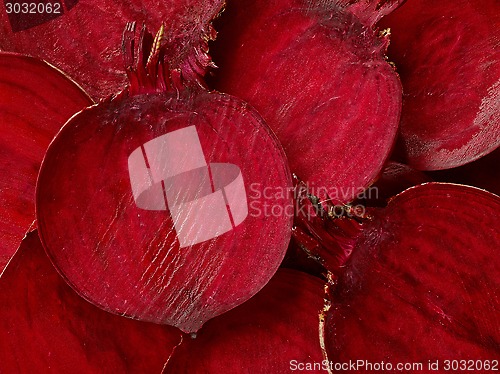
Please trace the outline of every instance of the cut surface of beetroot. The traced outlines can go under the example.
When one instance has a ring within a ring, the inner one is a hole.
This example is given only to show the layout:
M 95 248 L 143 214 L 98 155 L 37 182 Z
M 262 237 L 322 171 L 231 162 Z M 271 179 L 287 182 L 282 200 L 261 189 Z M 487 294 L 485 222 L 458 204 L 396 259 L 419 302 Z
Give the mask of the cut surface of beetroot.
M 170 0 L 160 1 L 136 0 L 121 2 L 106 0 L 97 3 L 91 0 L 58 1 L 50 2 L 37 0 L 25 3 L 30 6 L 34 5 L 38 6 L 36 14 L 26 14 L 22 11 L 7 13 L 8 9 L 2 6 L 0 13 L 0 49 L 28 54 L 42 58 L 58 66 L 79 82 L 94 99 L 98 100 L 120 92 L 128 84 L 122 73 L 122 60 L 120 45 L 123 28 L 128 21 L 134 20 L 140 24 L 144 22 L 149 29 L 159 29 L 161 22 L 166 22 L 167 36 L 170 42 L 179 44 L 179 40 L 196 38 L 199 33 L 219 11 L 224 2 L 220 0 Z M 59 13 L 54 13 L 55 4 L 59 5 Z
M 165 367 L 164 374 L 203 373 L 287 373 L 296 366 L 323 362 L 323 358 L 319 340 L 319 315 L 323 306 L 323 282 L 313 276 L 290 269 L 280 269 L 263 290 L 246 303 L 221 316 L 209 321 L 200 331 L 194 339 L 185 337 L 183 342 L 174 352 Z M 324 371 L 314 370 L 309 372 L 318 373 Z
M 43 61 L 22 55 L 0 52 L 0 214 L 0 273 L 18 248 L 24 235 L 35 218 L 35 184 L 40 165 L 49 143 L 65 122 L 74 114 L 92 103 L 90 99 L 80 87 L 58 70 Z
M 82 296 L 109 311 L 143 320 L 174 325 L 186 332 L 195 332 L 208 320 L 244 302 L 261 289 L 276 271 L 286 252 L 292 226 L 291 177 L 282 148 L 263 120 L 251 107 L 234 97 L 207 91 L 189 80 L 191 71 L 183 71 L 176 81 L 169 80 L 176 74 L 160 63 L 157 69 L 145 62 L 152 75 L 143 75 L 145 66 L 139 65 L 136 71 L 129 70 L 132 84 L 129 92 L 83 111 L 66 124 L 49 147 L 40 171 L 37 188 L 37 218 L 41 239 L 53 262 L 69 282 Z M 153 51 L 148 61 L 156 59 Z M 148 37 L 143 34 L 143 46 Z
M 282 142 L 293 172 L 313 189 L 313 193 L 323 199 L 327 195 L 342 203 L 350 202 L 357 193 L 367 187 L 379 173 L 394 141 L 401 107 L 401 86 L 395 71 L 384 58 L 389 36 L 379 36 L 370 24 L 364 24 L 347 9 L 337 6 L 326 9 L 324 5 L 315 6 L 297 1 L 284 0 L 275 2 L 245 1 L 229 4 L 218 25 L 219 38 L 212 48 L 215 62 L 220 67 L 212 84 L 216 89 L 241 97 L 257 109 Z
M 388 372 L 397 372 L 396 363 L 423 363 L 423 372 L 429 372 L 428 361 L 440 360 L 440 372 L 444 372 L 444 360 L 462 359 L 467 360 L 497 360 L 500 347 L 500 293 L 499 272 L 500 224 L 496 218 L 500 207 L 500 198 L 482 190 L 460 185 L 430 183 L 408 189 L 394 198 L 386 208 L 374 213 L 374 220 L 357 244 L 333 293 L 325 330 L 326 348 L 329 360 L 336 362 L 347 362 L 351 359 L 373 363 L 388 362 L 394 365 Z M 357 370 L 371 373 L 376 369 L 365 366 Z
M 459 1 L 408 0 L 398 9 L 381 21 L 381 27 L 391 27 L 392 38 L 388 52 L 390 61 L 395 62 L 403 84 L 404 91 L 403 108 L 401 116 L 401 135 L 404 151 L 409 165 L 421 170 L 433 170 L 453 168 L 475 160 L 496 149 L 500 144 L 500 50 L 498 46 L 498 31 L 500 27 L 500 4 L 497 0 Z
M 175 328 L 136 321 L 110 314 L 97 308 L 84 300 L 73 291 L 58 274 L 45 254 L 36 232 L 27 235 L 17 253 L 0 279 L 0 368 L 3 373 L 126 373 L 159 373 L 175 347 L 181 341 L 181 332 Z

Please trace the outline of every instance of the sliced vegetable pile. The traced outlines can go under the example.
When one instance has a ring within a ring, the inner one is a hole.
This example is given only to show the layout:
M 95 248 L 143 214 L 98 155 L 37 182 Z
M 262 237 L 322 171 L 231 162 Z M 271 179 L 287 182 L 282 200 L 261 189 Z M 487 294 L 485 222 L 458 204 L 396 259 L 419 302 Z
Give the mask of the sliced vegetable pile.
M 232 0 L 121 2 L 61 1 L 5 4 L 0 11 L 0 199 L 1 203 L 0 256 L 0 373 L 232 373 L 437 372 L 498 372 L 500 356 L 500 249 L 498 149 L 500 142 L 500 50 L 499 45 L 500 3 L 493 0 L 432 1 L 428 0 Z

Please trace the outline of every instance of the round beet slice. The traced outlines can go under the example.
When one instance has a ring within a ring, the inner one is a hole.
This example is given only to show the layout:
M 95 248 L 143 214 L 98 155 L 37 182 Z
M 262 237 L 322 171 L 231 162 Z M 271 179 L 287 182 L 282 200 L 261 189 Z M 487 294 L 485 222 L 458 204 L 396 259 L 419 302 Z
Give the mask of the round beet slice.
M 291 178 L 283 150 L 262 119 L 252 108 L 235 97 L 206 90 L 198 84 L 203 80 L 198 74 L 208 61 L 201 45 L 196 48 L 186 44 L 186 50 L 194 50 L 199 56 L 190 56 L 182 71 L 170 70 L 161 57 L 164 48 L 161 29 L 152 45 L 150 57 L 141 61 L 144 50 L 139 54 L 139 67 L 128 70 L 132 83 L 129 90 L 116 98 L 102 102 L 72 118 L 59 133 L 47 151 L 39 176 L 37 190 L 37 216 L 41 239 L 52 261 L 73 287 L 84 297 L 108 311 L 147 321 L 174 325 L 186 332 L 196 332 L 204 322 L 244 302 L 261 289 L 276 271 L 285 253 L 290 238 L 293 213 L 291 198 Z M 125 46 L 133 46 L 130 27 L 125 33 Z M 149 34 L 143 33 L 141 45 L 145 49 Z M 281 192 L 269 199 L 268 190 Z
M 0 9 L 0 49 L 28 54 L 42 58 L 58 66 L 79 82 L 91 96 L 97 100 L 117 93 L 126 87 L 127 81 L 122 72 L 122 60 L 120 45 L 123 28 L 128 21 L 133 20 L 147 25 L 149 29 L 158 29 L 162 21 L 166 22 L 167 36 L 171 43 L 179 44 L 179 40 L 197 39 L 200 32 L 219 11 L 224 2 L 220 0 L 169 0 L 157 1 L 143 0 L 121 1 L 105 0 L 97 2 L 90 0 L 60 0 L 48 1 L 34 0 L 29 2 L 9 1 Z M 29 8 L 27 14 L 23 9 L 26 4 Z M 11 12 L 7 3 L 11 4 Z
M 220 36 L 214 47 L 214 61 L 220 68 L 213 83 L 215 88 L 242 98 L 255 107 L 278 136 L 287 154 L 292 172 L 309 185 L 312 193 L 323 199 L 327 196 L 341 203 L 352 201 L 356 195 L 370 184 L 381 170 L 394 142 L 401 108 L 401 86 L 397 75 L 384 56 L 389 40 L 387 34 L 379 34 L 373 27 L 374 22 L 397 3 L 388 2 L 375 11 L 376 2 L 369 2 L 372 6 L 349 5 L 338 2 L 316 5 L 312 2 L 283 0 L 278 2 L 245 1 L 229 4 L 226 12 L 221 16 Z
M 186 373 L 266 373 L 285 373 L 316 364 L 316 369 L 308 372 L 320 373 L 324 367 L 317 368 L 323 360 L 319 337 L 320 313 L 322 311 L 324 294 L 322 281 L 310 275 L 293 270 L 281 269 L 262 291 L 246 303 L 225 314 L 210 321 L 202 328 L 195 338 L 185 337 L 183 342 L 176 349 L 166 365 L 163 373 L 181 374 Z
M 24 235 L 35 218 L 35 184 L 41 162 L 49 143 L 65 122 L 74 114 L 93 103 L 83 90 L 60 71 L 43 61 L 30 57 L 12 53 L 0 52 L 0 176 L 0 248 L 0 273 L 18 248 Z
M 55 270 L 46 255 L 35 231 L 27 235 L 18 251 L 0 279 L 0 366 L 3 373 L 110 373 L 159 373 L 176 345 L 181 341 L 181 332 L 172 327 L 131 320 L 110 314 L 101 310 L 82 299 L 68 286 Z
M 382 20 L 381 26 L 391 28 L 392 34 L 389 58 L 396 63 L 405 92 L 401 117 L 401 140 L 403 152 L 410 166 L 422 170 L 436 170 L 453 168 L 473 161 L 491 152 L 500 145 L 500 49 L 498 45 L 498 31 L 500 27 L 500 4 L 497 0 L 457 1 L 407 0 L 405 4 Z
M 423 363 L 424 372 L 430 372 L 427 363 L 439 361 L 440 371 L 444 370 L 445 360 L 497 360 L 500 347 L 500 294 L 499 271 L 500 225 L 497 218 L 500 207 L 500 198 L 483 190 L 461 185 L 430 183 L 408 189 L 393 199 L 387 207 L 373 214 L 374 220 L 360 238 L 333 293 L 325 331 L 326 348 L 330 361 L 337 362 L 361 361 L 372 363 L 392 363 L 392 369 L 386 366 L 388 372 L 397 372 L 396 363 Z M 356 369 L 363 372 L 372 372 L 366 365 Z

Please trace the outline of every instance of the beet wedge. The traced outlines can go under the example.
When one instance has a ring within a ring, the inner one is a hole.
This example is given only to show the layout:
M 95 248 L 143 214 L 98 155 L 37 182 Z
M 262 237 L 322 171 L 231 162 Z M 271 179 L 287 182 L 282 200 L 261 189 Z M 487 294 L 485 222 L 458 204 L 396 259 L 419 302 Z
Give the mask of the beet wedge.
M 14 0 L 7 2 L 12 4 L 13 10 L 9 14 L 7 6 L 0 9 L 0 49 L 28 54 L 42 58 L 58 66 L 79 82 L 94 99 L 102 99 L 119 92 L 127 86 L 127 81 L 122 72 L 122 60 L 120 45 L 123 28 L 128 21 L 134 20 L 140 23 L 144 22 L 150 29 L 158 29 L 163 21 L 166 21 L 166 34 L 172 44 L 180 44 L 179 40 L 197 39 L 201 30 L 208 26 L 209 22 L 219 11 L 224 2 L 220 0 L 169 0 L 161 1 L 135 0 L 123 2 L 110 0 L 104 0 L 97 3 L 91 0 L 57 0 L 49 2 L 38 0 L 23 2 Z M 25 13 L 22 8 L 16 12 L 15 7 L 26 5 L 30 7 L 36 6 L 35 13 Z
M 381 27 L 390 27 L 392 32 L 391 43 L 388 52 L 390 60 L 395 62 L 403 84 L 404 92 L 403 108 L 401 116 L 401 137 L 402 151 L 409 165 L 420 170 L 436 170 L 454 168 L 478 159 L 500 146 L 500 49 L 498 45 L 498 31 L 500 27 L 500 4 L 497 0 L 457 1 L 408 0 L 398 9 L 381 21 Z
M 106 310 L 143 320 L 173 325 L 186 332 L 195 332 L 208 320 L 244 302 L 260 290 L 278 269 L 290 239 L 293 214 L 291 195 L 291 177 L 282 148 L 260 116 L 249 106 L 235 97 L 208 91 L 202 87 L 204 70 L 209 65 L 209 57 L 205 55 L 207 35 L 201 35 L 199 45 L 186 45 L 185 50 L 196 52 L 186 60 L 182 70 L 169 70 L 170 52 L 160 29 L 155 40 L 143 29 L 137 66 L 128 66 L 131 87 L 120 96 L 103 102 L 82 112 L 67 123 L 51 144 L 44 159 L 37 183 L 37 217 L 41 239 L 54 264 L 79 294 Z M 134 25 L 128 25 L 124 39 L 127 61 L 133 62 Z M 267 190 L 280 191 L 280 196 L 268 197 Z M 270 203 L 272 211 L 265 210 Z
M 202 328 L 195 338 L 185 337 L 183 342 L 175 351 L 165 366 L 164 374 L 203 373 L 211 374 L 226 373 L 287 373 L 307 365 L 320 364 L 323 358 L 319 341 L 319 318 L 323 305 L 324 294 L 322 281 L 310 275 L 293 270 L 281 269 L 263 290 L 246 303 L 225 314 L 210 321 Z M 322 372 L 320 368 L 309 372 L 318 373 Z
M 395 6 L 398 2 L 388 2 L 376 11 L 376 2 L 352 4 L 348 2 L 331 2 L 328 8 L 324 2 L 307 2 L 282 0 L 273 2 L 261 1 L 245 1 L 229 3 L 217 26 L 220 36 L 213 48 L 214 61 L 220 67 L 212 84 L 216 89 L 241 97 L 256 108 L 280 139 L 287 154 L 292 172 L 307 183 L 313 194 L 323 199 L 327 196 L 341 203 L 349 202 L 375 179 L 389 154 L 396 134 L 401 107 L 401 86 L 395 71 L 383 57 L 389 41 L 388 33 L 380 34 L 372 28 L 375 21 Z
M 378 369 L 365 364 L 386 362 L 386 372 L 397 372 L 396 363 L 422 363 L 424 372 L 431 372 L 427 364 L 439 361 L 439 372 L 445 372 L 445 360 L 475 360 L 484 360 L 497 360 L 500 347 L 500 284 L 498 276 L 500 269 L 498 250 L 500 246 L 500 225 L 497 218 L 500 207 L 500 198 L 483 190 L 460 185 L 429 183 L 411 188 L 395 197 L 386 208 L 373 213 L 373 221 L 360 238 L 344 271 L 333 291 L 324 333 L 326 350 L 330 361 L 342 363 L 359 360 L 366 363 L 356 369 L 362 372 L 373 372 Z
M 82 299 L 66 284 L 53 267 L 46 255 L 35 231 L 27 235 L 18 252 L 0 279 L 0 371 L 7 373 L 133 373 L 159 373 L 176 345 L 181 341 L 181 332 L 175 328 L 136 321 L 113 315 L 99 309 Z
M 35 218 L 35 184 L 41 162 L 49 143 L 65 122 L 74 114 L 93 102 L 79 86 L 54 67 L 40 60 L 22 55 L 0 52 L 0 173 L 1 177 L 0 182 L 0 274 L 19 246 L 23 237 Z

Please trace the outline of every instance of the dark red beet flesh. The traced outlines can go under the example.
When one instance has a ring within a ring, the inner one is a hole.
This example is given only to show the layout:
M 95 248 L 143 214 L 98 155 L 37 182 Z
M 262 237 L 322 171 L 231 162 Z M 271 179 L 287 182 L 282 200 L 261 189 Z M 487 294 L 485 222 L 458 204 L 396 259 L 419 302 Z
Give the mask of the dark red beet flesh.
M 395 62 L 402 81 L 405 94 L 401 119 L 401 136 L 405 154 L 409 165 L 422 170 L 432 170 L 453 168 L 475 160 L 492 151 L 500 145 L 500 50 L 498 46 L 498 31 L 500 27 L 500 3 L 496 0 L 447 0 L 443 1 L 423 0 L 408 0 L 398 9 L 381 21 L 381 27 L 390 27 L 392 34 L 389 55 L 390 60 Z
M 280 373 L 289 373 L 293 365 L 319 363 L 323 360 L 319 339 L 319 316 L 323 306 L 323 283 L 315 277 L 294 270 L 280 269 L 263 290 L 246 303 L 223 315 L 208 322 L 197 335 L 195 339 L 185 337 L 183 342 L 176 350 L 165 367 L 164 374 L 203 373 L 253 373 L 257 374 Z M 318 373 L 323 371 L 315 370 L 308 372 Z
M 432 181 L 432 178 L 423 172 L 416 170 L 404 164 L 392 161 L 388 161 L 384 167 L 380 175 L 372 186 L 359 196 L 361 198 L 355 203 L 360 203 L 369 206 L 377 206 L 381 207 L 386 206 L 389 199 L 409 188 L 424 183 Z
M 58 0 L 50 4 L 63 4 L 60 8 L 61 14 L 56 16 L 52 13 L 45 12 L 34 14 L 26 14 L 22 12 L 7 14 L 7 8 L 3 6 L 0 10 L 0 49 L 28 54 L 42 58 L 58 66 L 79 82 L 91 96 L 97 100 L 117 93 L 126 87 L 127 82 L 122 70 L 123 62 L 120 49 L 123 28 L 127 22 L 133 20 L 140 24 L 144 22 L 150 29 L 159 29 L 161 22 L 166 22 L 167 37 L 170 42 L 179 45 L 179 40 L 197 38 L 200 32 L 219 11 L 224 1 L 218 0 L 175 0 L 155 1 L 143 0 L 121 1 L 104 0 L 97 3 L 91 0 L 66 0 L 62 2 Z M 24 3 L 33 4 L 49 2 L 45 1 L 35 0 Z M 23 3 L 19 1 L 9 1 L 9 3 Z
M 35 218 L 35 206 L 34 201 L 36 179 L 41 162 L 49 143 L 65 122 L 76 112 L 93 103 L 82 89 L 59 71 L 43 61 L 22 55 L 0 52 L 0 214 L 0 274 L 19 246 L 24 235 Z
M 500 148 L 482 158 L 473 162 L 457 168 L 428 172 L 429 175 L 436 181 L 465 184 L 485 189 L 488 191 L 500 196 L 500 175 L 499 171 L 500 159 Z
M 394 364 L 392 372 L 396 372 L 396 363 L 424 363 L 424 372 L 428 372 L 428 360 L 458 360 L 497 359 L 500 348 L 500 293 L 499 272 L 500 224 L 496 218 L 500 207 L 500 198 L 485 191 L 460 185 L 430 183 L 411 188 L 394 198 L 386 208 L 374 213 L 374 220 L 359 240 L 333 294 L 325 331 L 326 349 L 330 360 L 334 362 L 347 362 L 351 360 L 366 360 L 372 363 L 384 361 Z
M 307 247 L 305 247 L 303 242 L 297 240 L 296 235 L 292 234 L 290 244 L 284 259 L 281 265 L 282 268 L 298 270 L 312 275 L 321 279 L 325 279 L 326 269 L 321 265 L 320 261 L 311 254 L 311 251 L 307 251 Z M 310 237 L 308 237 L 309 241 L 312 241 Z M 317 245 L 319 243 L 315 242 L 313 243 Z M 293 228 L 292 232 L 297 228 Z
M 79 297 L 64 281 L 55 270 L 46 255 L 36 233 L 32 232 L 25 238 L 19 250 L 0 279 L 0 370 L 4 373 L 127 373 L 159 373 L 175 347 L 181 341 L 181 332 L 174 328 L 135 321 L 110 314 L 99 309 Z
M 323 199 L 328 193 L 331 198 L 343 203 L 351 201 L 357 193 L 369 185 L 380 171 L 391 149 L 399 120 L 401 101 L 401 88 L 397 75 L 384 58 L 389 36 L 380 36 L 373 30 L 370 16 L 377 18 L 376 13 L 366 13 L 365 25 L 347 9 L 333 6 L 324 10 L 324 5 L 316 7 L 297 1 L 284 0 L 279 2 L 245 1 L 229 4 L 217 28 L 220 32 L 219 39 L 212 48 L 215 62 L 220 68 L 213 83 L 215 88 L 242 98 L 255 107 L 278 136 L 288 156 L 292 172 L 308 184 L 314 194 Z
M 180 339 L 180 331 L 113 316 L 80 299 L 57 275 L 43 256 L 37 234 L 31 234 L 0 280 L 9 291 L 0 302 L 0 313 L 7 328 L 0 330 L 0 356 L 6 355 L 7 372 L 75 371 L 90 372 L 159 372 L 166 360 L 165 373 L 285 373 L 300 364 L 315 363 L 310 372 L 324 372 L 323 357 L 336 364 L 362 360 L 358 372 L 381 372 L 367 369 L 368 363 L 387 363 L 384 372 L 416 371 L 387 369 L 388 363 L 422 363 L 422 372 L 430 372 L 429 362 L 446 359 L 497 360 L 500 349 L 499 261 L 500 225 L 495 221 L 500 205 L 499 197 L 470 187 L 442 184 L 419 185 L 386 202 L 387 197 L 426 178 L 403 165 L 390 164 L 376 184 L 385 201 L 352 200 L 377 177 L 391 146 L 397 122 L 401 91 L 395 73 L 384 61 L 387 33 L 377 34 L 372 26 L 401 1 L 342 0 L 326 1 L 276 0 L 267 3 L 239 1 L 226 17 L 223 66 L 215 83 L 254 102 L 284 142 L 295 172 L 306 179 L 296 207 L 307 209 L 296 215 L 293 236 L 296 246 L 320 266 L 300 260 L 293 263 L 329 280 L 332 298 L 323 303 L 322 281 L 290 270 L 280 271 L 264 288 L 283 258 L 291 228 L 290 176 L 282 150 L 259 114 L 236 97 L 207 91 L 202 77 L 209 63 L 206 41 L 214 36 L 204 4 L 176 13 L 155 40 L 146 32 L 137 57 L 125 54 L 131 88 L 77 115 L 61 131 L 47 153 L 39 179 L 37 205 L 42 241 L 54 265 L 77 293 L 108 312 L 177 327 L 194 335 Z M 498 82 L 488 86 L 480 79 L 455 96 L 437 102 L 453 107 L 446 119 L 462 117 L 443 132 L 453 133 L 453 143 L 430 143 L 442 129 L 433 123 L 422 131 L 428 138 L 423 156 L 448 163 L 481 157 L 498 139 Z M 430 13 L 415 8 L 398 24 L 411 29 L 418 21 L 427 28 L 400 37 L 421 35 L 434 46 L 470 44 L 471 36 L 458 32 L 456 41 L 449 33 L 463 14 L 472 11 L 479 35 L 490 26 L 492 2 L 481 8 L 461 0 L 457 18 L 440 17 L 426 24 Z M 106 63 L 80 74 L 99 98 L 123 87 L 112 56 Z M 33 33 L 50 24 L 62 27 L 55 16 L 24 21 L 10 17 L 11 31 Z M 480 97 L 479 132 L 461 131 L 466 105 Z M 468 76 L 472 68 L 452 65 L 464 56 L 451 54 L 438 81 L 457 73 Z M 497 51 L 487 53 L 482 71 L 486 81 L 497 71 Z M 405 58 L 418 60 L 434 54 L 422 46 L 422 53 L 405 50 Z M 357 203 L 384 206 L 379 208 L 357 211 Z M 446 7 L 429 3 L 429 9 L 452 11 L 456 5 Z M 124 50 L 130 49 L 130 28 L 125 29 Z M 403 131 L 402 142 L 408 145 L 417 138 Z M 39 255 L 21 256 L 32 244 Z M 102 52 L 92 48 L 87 57 L 102 58 Z M 77 2 L 64 2 L 65 17 Z M 415 82 L 430 76 L 425 65 Z M 434 94 L 433 80 L 420 87 Z M 57 292 L 49 285 L 39 283 L 41 277 L 57 285 Z M 466 153 L 448 151 L 459 143 Z M 422 116 L 440 108 L 422 109 Z M 449 55 L 438 50 L 436 59 Z
M 208 92 L 198 86 L 173 86 L 163 92 L 139 93 L 149 89 L 139 67 L 137 73 L 129 72 L 133 83 L 130 92 L 83 111 L 66 124 L 48 149 L 39 175 L 37 191 L 37 219 L 42 241 L 55 265 L 80 294 L 106 310 L 143 320 L 174 325 L 186 332 L 196 332 L 205 321 L 244 302 L 261 289 L 276 271 L 283 258 L 290 238 L 293 210 L 291 199 L 291 178 L 282 148 L 258 114 L 246 104 L 231 96 Z M 161 64 L 158 73 L 169 77 L 159 81 L 165 88 L 176 71 L 167 72 Z M 183 71 L 180 81 L 190 75 Z M 277 194 L 269 198 L 269 191 Z

